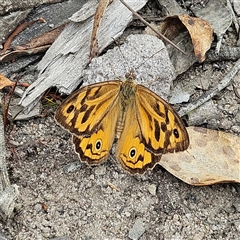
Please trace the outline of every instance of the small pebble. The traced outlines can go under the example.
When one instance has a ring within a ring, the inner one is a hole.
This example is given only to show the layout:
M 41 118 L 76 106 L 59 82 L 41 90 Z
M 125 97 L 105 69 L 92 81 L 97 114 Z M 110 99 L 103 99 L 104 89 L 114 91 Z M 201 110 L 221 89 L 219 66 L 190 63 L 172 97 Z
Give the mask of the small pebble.
M 100 165 L 96 167 L 95 170 L 95 174 L 98 175 L 105 175 L 106 173 L 106 167 L 104 165 Z
M 149 191 L 151 195 L 155 196 L 156 194 L 157 186 L 154 184 L 150 184 L 148 187 L 148 191 Z
M 128 236 L 129 238 L 133 240 L 137 240 L 142 236 L 145 231 L 145 229 L 143 225 L 142 219 L 137 219 L 133 226 L 130 230 Z
M 37 203 L 34 208 L 36 210 L 34 211 L 40 212 L 42 209 L 42 205 L 39 203 Z

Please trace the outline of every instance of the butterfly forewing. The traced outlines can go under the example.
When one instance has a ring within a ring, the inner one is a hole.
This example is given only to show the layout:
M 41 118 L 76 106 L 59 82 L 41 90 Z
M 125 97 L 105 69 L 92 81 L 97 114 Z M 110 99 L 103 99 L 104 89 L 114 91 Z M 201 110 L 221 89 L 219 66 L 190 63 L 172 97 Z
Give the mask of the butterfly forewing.
M 139 123 L 142 136 L 144 142 L 146 147 L 151 151 L 156 154 L 163 154 L 169 152 L 174 152 L 183 151 L 188 148 L 189 143 L 189 139 L 187 131 L 181 119 L 173 108 L 166 102 L 156 94 L 145 87 L 138 84 L 136 94 L 136 106 L 137 116 Z
M 66 129 L 77 136 L 80 135 L 86 135 L 90 134 L 95 131 L 99 128 L 99 124 L 116 102 L 118 98 L 118 94 L 121 86 L 121 81 L 107 81 L 109 82 L 100 83 L 89 85 L 80 89 L 68 97 L 59 107 L 56 112 L 55 118 L 59 124 L 60 124 Z

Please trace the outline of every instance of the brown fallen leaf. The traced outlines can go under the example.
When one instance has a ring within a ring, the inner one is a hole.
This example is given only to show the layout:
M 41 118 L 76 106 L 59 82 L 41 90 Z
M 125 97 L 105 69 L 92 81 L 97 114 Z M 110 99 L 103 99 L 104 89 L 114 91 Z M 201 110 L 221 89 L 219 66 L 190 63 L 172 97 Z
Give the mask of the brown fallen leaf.
M 213 32 L 212 28 L 208 22 L 200 18 L 192 17 L 186 14 L 182 15 L 180 15 L 179 18 L 183 24 L 184 24 L 188 31 L 191 37 L 193 43 L 195 56 L 196 56 L 199 62 L 203 62 L 205 60 L 205 56 L 206 52 L 210 49 L 212 41 Z
M 190 146 L 186 151 L 173 154 L 169 154 L 163 155 L 160 164 L 164 168 L 178 178 L 191 185 L 199 186 L 208 185 L 225 182 L 235 182 L 240 183 L 240 138 L 231 134 L 219 131 L 195 127 L 187 127 L 190 139 Z
M 191 38 L 193 44 L 194 50 L 195 55 L 199 62 L 203 62 L 205 60 L 205 56 L 206 52 L 210 49 L 212 41 L 213 31 L 209 23 L 206 21 L 200 18 L 192 17 L 186 14 L 182 14 L 184 15 L 180 15 L 170 16 L 166 17 L 162 24 L 158 27 L 159 31 L 166 37 L 171 40 L 173 40 L 181 33 L 187 30 Z M 150 34 L 152 34 L 150 30 L 146 29 L 145 31 Z
M 16 83 L 5 77 L 4 75 L 0 74 L 0 89 L 3 89 L 5 87 L 11 87 L 15 85 Z
M 16 82 L 14 82 L 7 78 L 3 75 L 0 73 L 0 89 L 3 89 L 5 87 L 11 87 L 15 86 Z M 16 84 L 24 87 L 29 87 L 30 84 L 26 83 L 23 83 L 19 82 Z
M 52 44 L 58 36 L 66 26 L 67 24 L 68 26 L 68 22 L 63 24 L 62 24 L 59 26 L 50 31 L 49 31 L 31 39 L 28 43 L 14 47 L 14 50 L 24 50 L 31 49 L 35 48 Z
M 62 31 L 68 23 L 65 23 L 48 32 L 42 34 L 36 37 L 31 39 L 28 43 L 24 44 L 14 47 L 14 50 L 9 50 L 2 52 L 0 52 L 0 62 L 8 62 L 16 59 L 22 56 L 31 55 L 44 52 L 48 49 Z

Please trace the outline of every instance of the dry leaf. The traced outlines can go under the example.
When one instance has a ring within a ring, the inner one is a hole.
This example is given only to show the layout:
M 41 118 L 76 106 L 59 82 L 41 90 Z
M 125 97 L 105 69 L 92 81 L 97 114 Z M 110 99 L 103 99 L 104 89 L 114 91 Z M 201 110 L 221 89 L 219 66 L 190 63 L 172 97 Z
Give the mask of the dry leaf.
M 13 82 L 4 76 L 5 75 L 0 74 L 0 89 L 3 89 L 5 87 L 10 87 L 15 85 L 15 82 Z
M 190 139 L 190 145 L 187 151 L 171 154 L 167 154 L 161 157 L 160 165 L 162 166 L 176 177 L 189 184 L 198 186 L 207 185 L 224 182 L 235 182 L 240 183 L 240 138 L 231 134 L 219 131 L 195 127 L 187 127 Z
M 212 41 L 213 31 L 209 23 L 206 21 L 200 18 L 192 17 L 188 15 L 184 14 L 185 15 L 180 15 L 179 18 L 183 24 L 184 24 L 188 31 L 191 37 L 194 47 L 194 52 L 199 62 L 203 62 L 205 59 L 205 53 L 210 49 Z
M 62 24 L 56 28 L 48 32 L 42 34 L 38 36 L 31 39 L 28 43 L 16 46 L 13 50 L 4 51 L 0 52 L 0 62 L 6 62 L 14 60 L 19 57 L 27 55 L 31 55 L 44 52 L 47 50 L 59 35 L 68 23 L 63 23 L 65 24 Z
M 50 31 L 44 33 L 38 36 L 31 39 L 28 43 L 14 47 L 14 50 L 24 50 L 36 48 L 48 45 L 51 45 L 59 35 L 62 31 L 68 24 L 68 22 L 66 23 L 64 23 Z
M 162 30 L 161 30 L 164 35 L 171 40 L 172 40 L 178 35 L 186 29 L 187 29 L 189 33 L 193 43 L 195 56 L 196 56 L 199 62 L 203 62 L 205 59 L 205 54 L 210 48 L 212 41 L 213 30 L 212 29 L 209 23 L 204 20 L 200 18 L 192 17 L 186 14 L 183 15 L 173 16 L 166 17 L 164 21 L 162 26 Z
M 41 18 L 37 18 L 39 19 L 36 19 L 30 22 L 25 22 L 19 25 L 8 37 L 4 44 L 4 47 L 2 51 L 0 52 L 5 52 L 10 47 L 11 43 L 15 36 L 16 36 L 22 31 L 26 28 L 35 23 L 36 22 L 40 21 L 42 22 L 46 22 L 45 19 Z
M 8 62 L 16 59 L 22 56 L 31 55 L 43 52 L 47 52 L 45 51 L 52 45 L 44 45 L 46 46 L 37 47 L 30 49 L 17 50 L 11 51 L 6 51 L 2 56 L 0 53 L 0 62 Z

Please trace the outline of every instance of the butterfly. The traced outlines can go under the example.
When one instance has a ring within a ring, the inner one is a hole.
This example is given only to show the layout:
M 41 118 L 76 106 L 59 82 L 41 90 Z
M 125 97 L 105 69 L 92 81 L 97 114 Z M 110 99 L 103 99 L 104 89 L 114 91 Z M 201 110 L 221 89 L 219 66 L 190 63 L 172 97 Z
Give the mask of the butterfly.
M 187 149 L 189 145 L 189 137 L 183 122 L 174 109 L 165 101 L 152 91 L 142 85 L 138 85 L 134 81 L 136 77 L 132 69 L 126 76 L 125 81 L 114 80 L 92 84 L 79 89 L 62 102 L 56 112 L 55 117 L 56 121 L 73 135 L 72 139 L 75 146 L 75 150 L 81 160 L 91 164 L 97 164 L 101 163 L 108 158 L 115 139 L 117 139 L 116 152 L 116 158 L 121 164 L 123 168 L 133 174 L 138 173 L 142 174 L 148 169 L 152 168 L 160 161 L 162 154 L 183 151 Z

